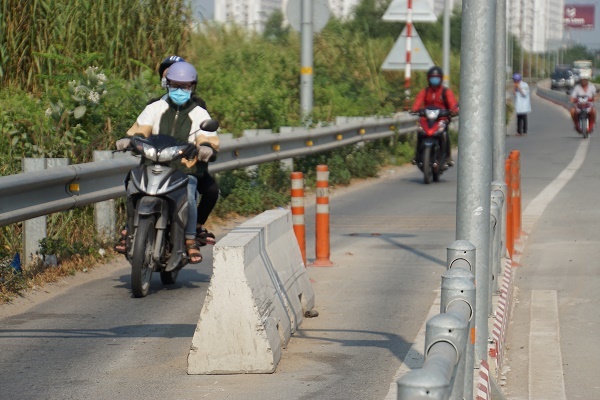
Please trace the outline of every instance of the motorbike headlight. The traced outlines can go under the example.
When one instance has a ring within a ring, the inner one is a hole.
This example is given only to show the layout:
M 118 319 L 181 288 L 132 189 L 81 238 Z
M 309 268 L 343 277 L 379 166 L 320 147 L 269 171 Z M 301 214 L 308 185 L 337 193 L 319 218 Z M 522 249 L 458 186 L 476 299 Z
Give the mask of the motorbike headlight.
M 142 152 L 145 158 L 149 159 L 153 161 L 156 161 L 157 153 L 156 148 L 146 143 L 143 143 L 142 148 Z
M 182 154 L 186 147 L 187 146 L 174 146 L 163 149 L 158 156 L 158 161 L 161 162 L 167 162 L 171 161 Z
M 425 113 L 427 119 L 434 119 L 434 120 L 438 118 L 440 110 L 438 109 L 427 109 L 426 108 Z

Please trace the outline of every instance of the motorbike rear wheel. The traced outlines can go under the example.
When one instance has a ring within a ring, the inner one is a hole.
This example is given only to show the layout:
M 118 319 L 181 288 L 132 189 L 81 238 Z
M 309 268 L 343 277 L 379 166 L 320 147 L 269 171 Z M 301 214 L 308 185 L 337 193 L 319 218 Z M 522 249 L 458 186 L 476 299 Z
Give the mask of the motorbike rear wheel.
M 424 184 L 429 184 L 432 182 L 433 176 L 431 156 L 431 147 L 427 146 L 423 148 L 422 160 L 423 164 Z
M 132 269 L 131 274 L 131 286 L 134 297 L 138 298 L 145 297 L 149 292 L 152 273 L 152 254 L 156 238 L 156 231 L 155 227 L 156 219 L 155 215 L 140 216 L 139 223 L 134 236 L 134 247 L 133 256 L 131 262 Z

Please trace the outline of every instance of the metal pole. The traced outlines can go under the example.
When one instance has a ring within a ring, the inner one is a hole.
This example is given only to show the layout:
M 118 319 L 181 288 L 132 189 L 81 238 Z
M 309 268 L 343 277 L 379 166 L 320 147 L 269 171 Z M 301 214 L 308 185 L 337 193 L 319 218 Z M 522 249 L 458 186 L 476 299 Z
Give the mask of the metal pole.
M 444 71 L 443 80 L 443 84 L 446 88 L 450 86 L 450 60 L 449 62 L 450 54 L 450 0 L 445 0 L 444 5 L 443 30 L 443 73 Z
M 310 125 L 310 116 L 313 106 L 313 32 L 312 9 L 312 0 L 302 0 L 301 11 L 302 9 L 301 24 L 301 114 L 303 122 L 306 126 Z
M 506 148 L 505 140 L 506 132 L 506 8 L 506 0 L 497 0 L 496 21 L 495 51 L 494 88 L 493 100 L 494 104 L 493 134 L 493 180 L 504 180 L 504 163 Z
M 492 179 L 492 157 L 493 85 L 494 77 L 492 68 L 480 68 L 485 65 L 494 65 L 494 50 L 488 43 L 495 43 L 495 24 L 496 0 L 463 0 L 462 13 L 464 23 L 462 27 L 461 76 L 460 98 L 461 102 L 461 117 L 459 121 L 459 151 L 457 193 L 457 220 L 456 235 L 458 240 L 467 240 L 474 244 L 477 250 L 477 267 L 475 272 L 477 292 L 475 360 L 478 366 L 480 361 L 487 358 L 488 328 L 487 314 L 489 263 L 490 186 Z
M 407 13 L 406 30 L 407 34 L 406 41 L 406 55 L 405 78 L 405 109 L 409 110 L 410 106 L 410 92 L 411 70 L 411 64 L 412 34 L 412 0 L 407 0 Z

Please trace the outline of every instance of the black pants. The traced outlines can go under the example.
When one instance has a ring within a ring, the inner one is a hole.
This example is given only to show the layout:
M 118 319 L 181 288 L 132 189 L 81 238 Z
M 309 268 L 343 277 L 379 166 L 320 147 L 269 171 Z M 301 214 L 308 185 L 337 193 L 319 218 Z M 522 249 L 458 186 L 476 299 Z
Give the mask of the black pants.
M 219 195 L 219 191 L 218 184 L 210 174 L 207 171 L 202 178 L 198 180 L 197 190 L 201 196 L 197 211 L 197 223 L 202 225 L 206 222 L 218 199 Z
M 527 134 L 528 125 L 527 122 L 527 114 L 517 114 L 517 133 L 520 134 Z

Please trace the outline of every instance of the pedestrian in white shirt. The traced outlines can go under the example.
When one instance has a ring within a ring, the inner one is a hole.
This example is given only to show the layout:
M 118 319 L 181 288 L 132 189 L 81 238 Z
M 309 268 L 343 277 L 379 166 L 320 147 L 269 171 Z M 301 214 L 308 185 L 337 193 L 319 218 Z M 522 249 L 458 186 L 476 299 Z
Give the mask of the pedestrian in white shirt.
M 530 91 L 527 83 L 522 80 L 522 75 L 516 72 L 513 76 L 513 84 L 514 82 L 513 90 L 515 111 L 517 116 L 517 135 L 526 135 L 528 131 L 528 115 L 531 111 Z

